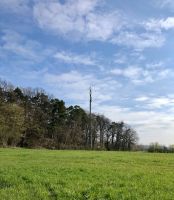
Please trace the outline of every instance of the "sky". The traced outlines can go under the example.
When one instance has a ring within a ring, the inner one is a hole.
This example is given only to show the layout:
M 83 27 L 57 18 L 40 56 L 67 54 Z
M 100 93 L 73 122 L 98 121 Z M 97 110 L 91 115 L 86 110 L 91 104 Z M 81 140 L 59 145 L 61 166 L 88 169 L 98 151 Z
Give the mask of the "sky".
M 93 100 L 92 108 L 93 112 L 103 114 L 114 121 L 123 121 L 131 125 L 138 132 L 140 144 L 148 144 L 152 142 L 158 142 L 165 145 L 174 144 L 174 32 L 174 0 L 138 0 L 0 0 L 0 78 L 10 82 L 16 86 L 38 88 L 43 88 L 47 93 L 65 101 L 66 105 L 78 105 L 87 110 L 89 109 L 89 87 L 92 86 Z

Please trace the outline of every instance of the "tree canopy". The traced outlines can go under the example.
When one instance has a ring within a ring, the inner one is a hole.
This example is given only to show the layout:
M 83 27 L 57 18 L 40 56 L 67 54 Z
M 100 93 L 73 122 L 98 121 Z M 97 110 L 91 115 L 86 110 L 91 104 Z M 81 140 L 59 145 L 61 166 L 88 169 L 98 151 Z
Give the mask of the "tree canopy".
M 118 150 L 132 150 L 135 146 L 138 139 L 136 131 L 134 130 L 128 125 L 123 122 L 114 122 L 102 115 L 93 113 L 91 117 L 91 130 L 90 127 L 90 118 L 89 113 L 77 105 L 66 107 L 64 101 L 49 96 L 41 89 L 35 89 L 14 87 L 14 86 L 4 81 L 0 81 L 0 146 L 16 146 L 32 148 L 36 148 L 40 147 L 54 149 L 89 149 L 92 140 L 93 148 L 95 149 Z M 90 130 L 92 133 L 92 139 L 91 136 Z

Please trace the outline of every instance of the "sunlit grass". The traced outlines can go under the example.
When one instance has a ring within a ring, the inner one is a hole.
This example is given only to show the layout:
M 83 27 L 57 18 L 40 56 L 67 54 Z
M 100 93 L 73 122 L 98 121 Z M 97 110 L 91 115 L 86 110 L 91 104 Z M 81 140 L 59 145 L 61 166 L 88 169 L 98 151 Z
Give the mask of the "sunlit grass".
M 88 199 L 95 200 L 107 200 L 111 199 L 116 200 L 127 200 L 125 199 L 140 200 L 144 199 L 167 200 L 174 199 L 174 154 L 153 154 L 137 152 L 133 153 L 128 152 L 124 152 L 68 151 L 31 150 L 25 149 L 0 149 L 0 199 L 5 200 L 44 200 L 48 199 L 59 200 L 63 199 L 70 200 L 83 200 Z

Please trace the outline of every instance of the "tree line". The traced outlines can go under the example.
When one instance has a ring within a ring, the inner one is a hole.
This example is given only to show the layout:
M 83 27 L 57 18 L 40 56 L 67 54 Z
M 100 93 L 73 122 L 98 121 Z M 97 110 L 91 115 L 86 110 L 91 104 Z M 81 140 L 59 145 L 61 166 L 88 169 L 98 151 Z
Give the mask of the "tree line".
M 102 115 L 92 113 L 91 119 L 89 113 L 77 105 L 66 107 L 64 101 L 47 95 L 44 90 L 40 89 L 23 88 L 15 87 L 5 81 L 0 80 L 0 146 L 6 147 L 7 146 L 15 146 L 31 148 L 67 149 L 89 149 L 91 145 L 91 141 L 94 149 L 113 150 L 130 150 L 134 149 L 138 139 L 136 131 L 123 122 L 114 122 Z
M 151 153 L 174 153 L 174 145 L 167 146 L 159 144 L 158 142 L 154 142 L 156 143 L 151 143 L 148 147 L 147 151 Z

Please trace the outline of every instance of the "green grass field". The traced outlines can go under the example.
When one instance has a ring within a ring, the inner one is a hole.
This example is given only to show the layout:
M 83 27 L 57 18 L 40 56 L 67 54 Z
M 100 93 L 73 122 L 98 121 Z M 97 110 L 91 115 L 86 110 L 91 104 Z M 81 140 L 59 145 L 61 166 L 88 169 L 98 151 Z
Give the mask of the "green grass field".
M 38 150 L 16 149 L 0 149 L 0 200 L 48 200 L 46 199 L 59 200 L 63 199 L 70 200 L 83 200 L 87 199 L 94 200 L 107 200 L 111 199 L 116 200 L 124 200 L 128 199 L 135 200 L 141 200 L 145 199 L 150 200 L 174 200 L 174 154 L 159 154 L 139 153 L 119 152 L 73 151 L 60 151 Z

